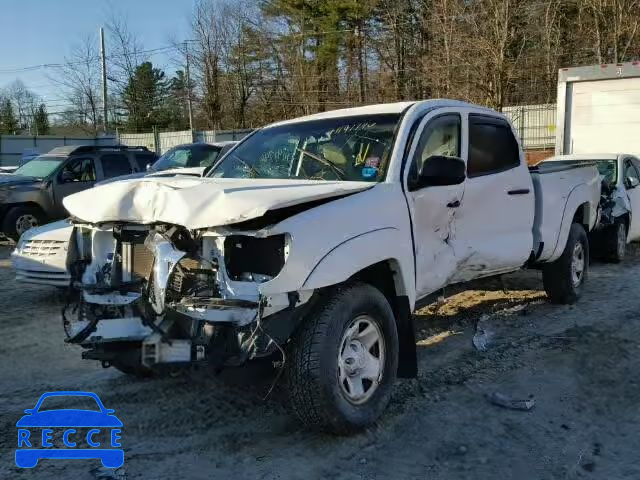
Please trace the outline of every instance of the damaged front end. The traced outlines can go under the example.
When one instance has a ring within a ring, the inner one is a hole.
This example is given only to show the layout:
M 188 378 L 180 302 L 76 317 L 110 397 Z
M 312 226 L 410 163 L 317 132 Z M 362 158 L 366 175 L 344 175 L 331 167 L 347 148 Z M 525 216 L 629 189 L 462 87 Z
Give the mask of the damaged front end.
M 313 291 L 299 291 L 263 295 L 260 288 L 277 276 L 287 260 L 290 244 L 289 234 L 271 234 L 267 231 L 236 231 L 232 227 L 189 230 L 181 226 L 164 224 L 145 225 L 114 223 L 97 225 L 76 224 L 67 265 L 72 275 L 73 300 L 64 308 L 63 317 L 67 342 L 84 346 L 83 358 L 99 360 L 106 366 L 153 368 L 162 364 L 208 363 L 216 366 L 237 365 L 249 359 L 273 354 L 286 341 L 307 307 Z
M 602 183 L 600 203 L 600 215 L 596 226 L 596 230 L 601 230 L 609 228 L 622 218 L 629 215 L 631 211 L 631 207 L 629 199 L 624 189 L 617 187 L 606 179 L 603 179 Z

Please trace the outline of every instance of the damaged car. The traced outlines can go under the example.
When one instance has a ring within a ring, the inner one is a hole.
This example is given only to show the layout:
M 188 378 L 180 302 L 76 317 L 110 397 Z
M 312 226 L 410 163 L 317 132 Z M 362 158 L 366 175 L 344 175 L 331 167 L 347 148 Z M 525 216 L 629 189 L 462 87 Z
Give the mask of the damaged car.
M 614 263 L 618 263 L 625 259 L 627 243 L 640 239 L 640 215 L 633 216 L 633 212 L 640 212 L 640 160 L 635 156 L 628 154 L 577 154 L 557 156 L 547 160 L 545 162 L 595 164 L 600 172 L 602 182 L 601 197 L 599 207 L 599 221 L 590 236 L 594 255 Z
M 278 356 L 294 413 L 308 427 L 336 433 L 349 433 L 370 426 L 385 410 L 396 378 L 417 375 L 416 347 L 411 313 L 448 285 L 529 267 L 542 269 L 544 287 L 552 302 L 571 303 L 579 298 L 589 270 L 589 245 L 587 234 L 595 225 L 600 183 L 595 166 L 543 167 L 529 170 L 511 122 L 499 112 L 467 103 L 447 100 L 424 100 L 336 110 L 276 123 L 255 131 L 234 147 L 203 177 L 145 178 L 111 183 L 64 199 L 74 225 L 67 262 L 75 294 L 63 313 L 66 341 L 83 347 L 83 357 L 136 376 L 179 365 L 238 366 L 254 358 Z

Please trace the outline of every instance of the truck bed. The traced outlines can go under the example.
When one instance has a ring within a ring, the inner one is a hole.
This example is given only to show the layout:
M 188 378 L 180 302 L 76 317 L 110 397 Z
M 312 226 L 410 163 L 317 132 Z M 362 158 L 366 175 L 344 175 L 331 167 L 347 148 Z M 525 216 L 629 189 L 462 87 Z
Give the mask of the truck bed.
M 568 211 L 574 212 L 579 205 L 572 205 L 581 190 L 587 192 L 587 197 L 591 199 L 591 205 L 597 206 L 599 201 L 601 184 L 599 174 L 594 161 L 589 163 L 574 161 L 565 162 L 543 162 L 535 166 L 529 167 L 534 187 L 536 201 L 533 231 L 534 246 L 533 250 L 535 261 L 542 262 L 553 261 L 562 254 L 562 247 L 566 242 L 571 222 L 563 220 Z M 583 218 L 579 219 L 590 230 L 594 227 L 597 217 L 597 208 L 589 207 L 583 213 Z

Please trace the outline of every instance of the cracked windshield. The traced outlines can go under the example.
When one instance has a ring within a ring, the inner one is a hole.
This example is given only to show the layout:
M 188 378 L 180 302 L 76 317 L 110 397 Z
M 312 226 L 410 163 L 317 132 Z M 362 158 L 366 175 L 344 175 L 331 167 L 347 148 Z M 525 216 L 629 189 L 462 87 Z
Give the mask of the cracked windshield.
M 291 123 L 262 130 L 248 138 L 226 156 L 209 176 L 224 178 L 297 179 L 377 182 L 383 180 L 392 151 L 395 129 L 400 119 L 400 114 L 353 116 Z

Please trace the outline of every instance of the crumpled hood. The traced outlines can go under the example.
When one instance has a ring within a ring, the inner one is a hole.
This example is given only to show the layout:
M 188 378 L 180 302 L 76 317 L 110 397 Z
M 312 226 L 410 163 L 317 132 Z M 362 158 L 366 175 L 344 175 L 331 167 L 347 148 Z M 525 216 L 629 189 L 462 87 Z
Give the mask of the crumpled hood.
M 130 174 L 109 178 L 96 183 L 95 185 L 99 186 L 111 183 L 117 181 L 137 179 L 145 177 L 169 177 L 177 175 L 187 175 L 199 177 L 203 174 L 205 167 L 190 167 L 188 168 L 179 168 L 157 171 L 151 170 L 143 172 L 138 172 Z
M 268 211 L 316 200 L 353 193 L 370 188 L 374 184 L 363 182 L 340 182 L 305 180 L 194 178 L 185 177 L 146 177 L 142 179 L 116 182 L 96 187 L 67 197 L 63 200 L 64 206 L 73 217 L 88 223 L 125 222 L 142 224 L 163 223 L 181 225 L 189 229 L 198 229 L 231 224 L 259 217 Z

